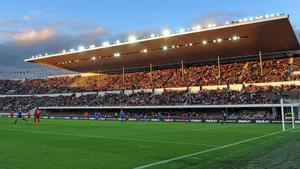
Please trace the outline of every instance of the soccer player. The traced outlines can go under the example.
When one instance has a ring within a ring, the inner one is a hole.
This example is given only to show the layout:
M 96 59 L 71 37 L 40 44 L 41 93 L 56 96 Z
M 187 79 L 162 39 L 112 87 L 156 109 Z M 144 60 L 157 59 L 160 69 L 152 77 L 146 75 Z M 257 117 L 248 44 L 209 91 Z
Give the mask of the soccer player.
M 223 116 L 222 125 L 224 125 L 224 122 L 227 122 L 227 112 L 225 111 L 223 111 Z
M 17 123 L 18 119 L 22 119 L 23 121 L 27 121 L 23 115 L 22 116 L 22 112 L 21 108 L 19 108 L 17 113 L 17 117 L 15 121 L 15 126 Z
M 124 120 L 125 122 L 126 115 L 121 108 L 120 115 L 121 124 L 123 124 Z
M 38 124 L 36 123 L 37 121 L 39 126 L 40 122 L 40 112 L 39 107 L 36 107 L 34 115 L 34 124 Z
M 184 115 L 182 111 L 180 118 L 180 120 L 182 123 L 185 122 L 185 113 Z
M 14 117 L 14 113 L 13 109 L 10 109 L 10 119 L 13 119 Z
M 83 115 L 85 120 L 89 120 L 89 113 L 87 112 L 85 112 L 84 115 Z
M 99 120 L 100 118 L 100 113 L 99 112 L 95 112 L 94 115 L 95 120 Z

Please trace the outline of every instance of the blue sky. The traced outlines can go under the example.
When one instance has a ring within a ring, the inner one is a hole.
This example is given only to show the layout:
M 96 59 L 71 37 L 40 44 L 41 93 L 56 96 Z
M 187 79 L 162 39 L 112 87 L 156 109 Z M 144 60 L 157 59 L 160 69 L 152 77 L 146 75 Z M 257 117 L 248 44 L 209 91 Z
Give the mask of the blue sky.
M 300 31 L 300 14 L 299 10 L 300 0 L 100 0 L 40 0 L 0 0 L 0 67 L 7 67 L 11 68 L 20 67 L 28 67 L 28 64 L 23 63 L 23 59 L 34 54 L 49 52 L 55 52 L 61 49 L 75 47 L 79 45 L 85 45 L 115 38 L 124 38 L 130 34 L 136 34 L 140 35 L 168 28 L 175 30 L 182 27 L 188 27 L 196 23 L 209 22 L 223 22 L 250 16 L 255 16 L 273 13 L 283 13 L 290 14 L 290 18 L 296 32 Z M 7 62 L 7 58 L 10 58 L 11 62 Z

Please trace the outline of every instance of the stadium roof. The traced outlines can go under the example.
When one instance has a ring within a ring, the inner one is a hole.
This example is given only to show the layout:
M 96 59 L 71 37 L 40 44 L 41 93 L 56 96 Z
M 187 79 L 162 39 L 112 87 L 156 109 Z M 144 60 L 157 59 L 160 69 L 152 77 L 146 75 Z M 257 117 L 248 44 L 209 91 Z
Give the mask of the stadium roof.
M 270 53 L 295 50 L 299 50 L 299 44 L 294 31 L 290 23 L 288 16 L 280 14 L 274 16 L 270 16 L 251 18 L 229 23 L 227 21 L 226 25 L 216 27 L 214 24 L 209 25 L 206 27 L 197 26 L 189 30 L 182 29 L 176 32 L 172 32 L 167 29 L 158 35 L 152 34 L 144 39 L 137 39 L 133 36 L 129 37 L 127 41 L 123 42 L 117 41 L 113 44 L 105 42 L 100 46 L 91 45 L 87 48 L 82 46 L 77 49 L 65 50 L 57 54 L 49 54 L 34 56 L 24 61 L 55 68 L 79 72 L 91 72 L 120 70 L 124 68 L 136 68 L 147 67 L 151 64 L 154 65 L 177 64 L 183 60 L 185 62 L 194 62 L 215 59 L 218 57 L 223 58 L 237 56 L 255 55 L 259 52 L 266 53 Z

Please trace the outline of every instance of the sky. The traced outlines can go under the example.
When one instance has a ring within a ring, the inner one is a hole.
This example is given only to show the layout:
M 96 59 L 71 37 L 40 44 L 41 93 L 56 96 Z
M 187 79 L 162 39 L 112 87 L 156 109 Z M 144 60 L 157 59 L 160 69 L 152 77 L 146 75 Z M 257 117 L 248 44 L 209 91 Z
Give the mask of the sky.
M 180 28 L 187 28 L 197 24 L 204 24 L 212 22 L 221 23 L 246 17 L 263 15 L 274 13 L 282 13 L 289 14 L 291 22 L 296 33 L 300 36 L 300 12 L 298 9 L 300 5 L 300 0 L 100 0 L 13 0 L 0 0 L 0 71 L 12 71 L 18 69 L 29 69 L 36 68 L 34 64 L 25 63 L 24 59 L 35 54 L 56 52 L 65 49 L 76 48 L 81 45 L 99 44 L 106 40 L 126 39 L 130 35 L 143 36 L 153 32 L 159 32 L 164 29 L 178 30 Z

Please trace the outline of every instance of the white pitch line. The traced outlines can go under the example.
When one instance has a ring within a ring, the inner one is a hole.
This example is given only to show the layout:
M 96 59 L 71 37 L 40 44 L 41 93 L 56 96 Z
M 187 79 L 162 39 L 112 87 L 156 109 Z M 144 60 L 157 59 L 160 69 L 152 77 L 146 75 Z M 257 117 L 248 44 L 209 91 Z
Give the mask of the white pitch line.
M 275 132 L 268 134 L 252 138 L 237 142 L 222 146 L 210 149 L 209 149 L 202 151 L 194 153 L 181 156 L 165 160 L 152 163 L 138 167 L 133 168 L 136 169 L 143 169 L 159 165 L 174 161 L 190 157 L 205 153 L 221 149 L 230 147 L 244 143 L 259 139 L 274 135 L 284 132 L 285 131 L 279 131 Z M 288 129 L 291 130 L 293 129 Z M 287 129 L 286 131 L 288 131 Z

